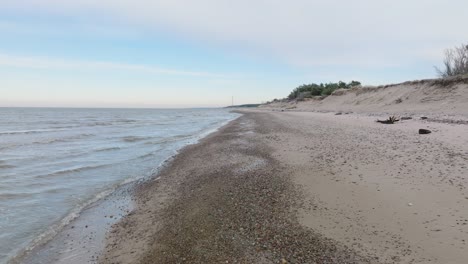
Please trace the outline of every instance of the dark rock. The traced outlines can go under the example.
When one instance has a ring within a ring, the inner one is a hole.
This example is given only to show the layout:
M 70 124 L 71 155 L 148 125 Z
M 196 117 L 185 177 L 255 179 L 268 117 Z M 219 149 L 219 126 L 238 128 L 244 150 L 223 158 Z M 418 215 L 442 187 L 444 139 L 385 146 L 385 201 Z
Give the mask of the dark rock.
M 432 132 L 430 130 L 426 129 L 419 129 L 419 134 L 429 134 Z
M 428 119 L 428 117 L 421 117 L 422 120 L 424 120 Z
M 343 115 L 341 114 L 343 113 L 339 112 L 334 115 Z

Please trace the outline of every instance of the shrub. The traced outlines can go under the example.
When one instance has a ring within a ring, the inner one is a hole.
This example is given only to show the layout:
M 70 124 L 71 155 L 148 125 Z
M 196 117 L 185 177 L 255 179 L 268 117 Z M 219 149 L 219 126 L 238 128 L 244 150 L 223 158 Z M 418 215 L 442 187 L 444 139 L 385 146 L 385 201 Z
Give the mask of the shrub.
M 347 84 L 345 82 L 339 81 L 338 83 L 338 87 L 341 88 L 347 88 Z
M 355 80 L 352 81 L 347 85 L 351 88 L 356 86 L 360 86 L 362 84 L 358 81 L 353 81 Z
M 331 87 L 329 87 L 325 88 L 322 92 L 322 95 L 326 95 L 327 96 L 332 94 L 336 89 L 335 89 Z
M 443 63 L 444 65 L 442 69 L 435 67 L 438 74 L 441 78 L 447 77 L 465 74 L 468 74 L 468 45 L 461 45 L 461 46 L 446 50 Z
M 353 80 L 349 83 L 347 83 L 340 81 L 337 83 L 332 83 L 332 82 L 324 84 L 322 83 L 318 84 L 314 83 L 308 84 L 304 84 L 295 88 L 289 95 L 288 98 L 289 100 L 306 98 L 312 96 L 327 96 L 332 94 L 335 90 L 340 89 L 346 89 L 361 85 L 361 83 Z

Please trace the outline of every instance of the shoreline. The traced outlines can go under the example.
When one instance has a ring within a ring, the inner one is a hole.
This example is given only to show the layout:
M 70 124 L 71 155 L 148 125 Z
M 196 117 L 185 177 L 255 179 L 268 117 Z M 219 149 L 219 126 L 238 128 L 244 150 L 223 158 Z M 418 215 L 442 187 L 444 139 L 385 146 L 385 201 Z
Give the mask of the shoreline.
M 95 263 L 97 256 L 103 251 L 106 233 L 110 230 L 111 225 L 117 222 L 133 209 L 132 195 L 134 187 L 137 182 L 131 182 L 121 186 L 106 196 L 94 202 L 87 206 L 72 220 L 68 224 L 64 226 L 54 235 L 44 241 L 40 241 L 30 249 L 23 252 L 7 262 L 12 264 L 19 263 L 26 264 L 73 263 Z
M 48 263 L 62 263 L 65 261 L 68 263 L 97 263 L 97 255 L 101 254 L 105 246 L 105 238 L 107 233 L 116 222 L 133 210 L 134 204 L 133 198 L 135 189 L 146 182 L 155 180 L 160 171 L 164 169 L 185 147 L 196 144 L 205 137 L 215 132 L 233 120 L 238 118 L 234 116 L 231 120 L 220 122 L 216 127 L 203 130 L 197 134 L 190 136 L 190 140 L 180 148 L 174 150 L 173 154 L 164 159 L 153 171 L 151 175 L 138 178 L 129 178 L 124 180 L 117 186 L 98 194 L 83 206 L 75 209 L 36 238 L 10 258 L 4 263 Z
M 449 124 L 416 120 L 406 120 L 394 125 L 383 125 L 375 122 L 375 116 L 353 115 L 335 115 L 331 113 L 289 112 L 242 110 L 243 115 L 196 144 L 185 147 L 160 174 L 159 180 L 140 185 L 135 195 L 136 209 L 114 226 L 107 239 L 106 251 L 99 258 L 99 263 L 206 263 L 219 262 L 242 263 L 307 263 L 311 262 L 346 263 L 459 263 L 468 258 L 468 220 L 466 200 L 468 180 L 464 176 L 468 154 L 468 138 L 465 124 Z M 429 135 L 417 135 L 417 129 L 421 127 L 429 128 L 435 132 Z

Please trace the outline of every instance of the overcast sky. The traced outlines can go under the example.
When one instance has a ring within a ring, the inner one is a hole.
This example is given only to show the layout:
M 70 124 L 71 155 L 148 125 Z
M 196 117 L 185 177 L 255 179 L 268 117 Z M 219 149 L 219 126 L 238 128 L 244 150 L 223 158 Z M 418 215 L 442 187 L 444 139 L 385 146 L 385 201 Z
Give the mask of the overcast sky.
M 0 0 L 0 106 L 141 107 L 175 107 L 222 106 L 230 104 L 232 95 L 236 103 L 256 103 L 286 96 L 295 87 L 303 83 L 359 80 L 365 84 L 373 85 L 436 77 L 434 66 L 440 65 L 444 49 L 468 42 L 468 0 L 391 0 L 320 1 L 306 0 L 201 0 L 193 1 L 163 0 L 80 0 L 74 1 L 54 0 Z

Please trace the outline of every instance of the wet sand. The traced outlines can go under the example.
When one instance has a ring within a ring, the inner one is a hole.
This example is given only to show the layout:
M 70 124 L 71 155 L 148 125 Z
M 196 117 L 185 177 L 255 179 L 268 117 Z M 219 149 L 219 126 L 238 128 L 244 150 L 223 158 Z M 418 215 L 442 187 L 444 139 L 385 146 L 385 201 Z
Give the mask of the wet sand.
M 468 194 L 467 190 L 468 136 L 466 125 L 438 123 L 412 119 L 393 125 L 377 124 L 374 117 L 359 115 L 336 115 L 329 113 L 251 111 L 204 139 L 198 144 L 186 147 L 153 181 L 139 186 L 135 196 L 136 208 L 113 227 L 108 236 L 105 252 L 99 258 L 100 263 L 465 263 L 468 258 Z M 434 133 L 427 135 L 418 135 L 418 128 L 430 128 Z
M 107 233 L 113 224 L 117 223 L 122 217 L 132 210 L 132 191 L 133 184 L 126 184 L 113 192 L 108 196 L 93 203 L 85 208 L 79 215 L 63 228 L 58 230 L 54 236 L 42 238 L 29 249 L 25 250 L 14 259 L 9 260 L 8 264 L 15 264 L 19 263 L 28 264 L 55 264 L 64 263 L 71 264 L 96 263 L 98 257 L 104 249 Z

